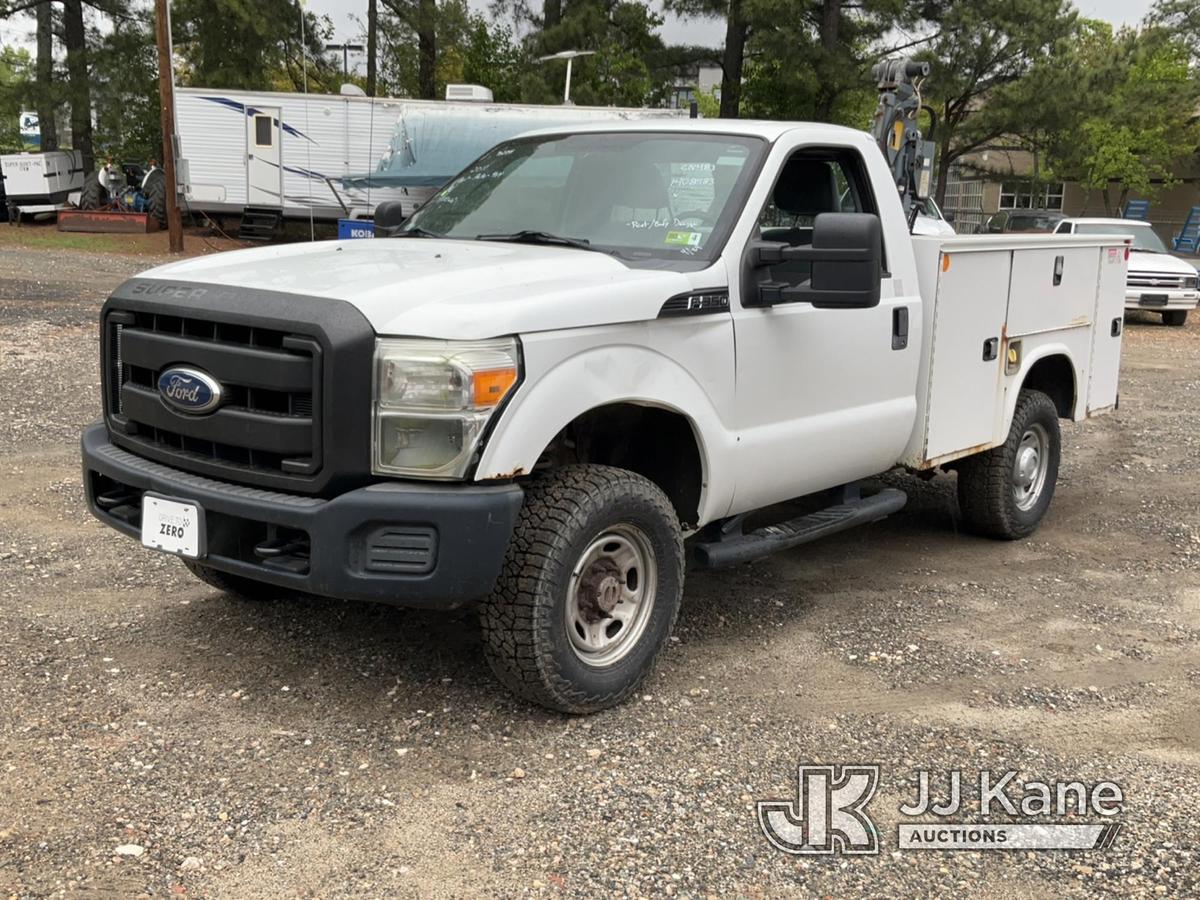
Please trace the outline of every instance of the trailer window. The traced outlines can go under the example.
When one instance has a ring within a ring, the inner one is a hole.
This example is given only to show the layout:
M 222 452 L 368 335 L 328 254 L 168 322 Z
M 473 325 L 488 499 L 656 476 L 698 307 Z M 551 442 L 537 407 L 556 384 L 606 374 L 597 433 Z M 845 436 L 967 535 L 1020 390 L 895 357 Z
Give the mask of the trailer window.
M 255 123 L 255 142 L 257 147 L 269 147 L 273 146 L 273 136 L 272 117 L 269 115 L 257 115 L 254 117 Z

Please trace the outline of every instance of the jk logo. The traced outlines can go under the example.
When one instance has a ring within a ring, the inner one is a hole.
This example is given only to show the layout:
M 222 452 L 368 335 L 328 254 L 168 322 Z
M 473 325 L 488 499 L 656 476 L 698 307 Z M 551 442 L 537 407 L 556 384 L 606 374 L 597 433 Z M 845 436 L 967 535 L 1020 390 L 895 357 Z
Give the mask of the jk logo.
M 799 765 L 798 770 L 798 791 L 796 800 L 758 801 L 757 810 L 760 827 L 769 842 L 778 849 L 788 854 L 828 854 L 875 855 L 879 852 L 878 836 L 874 823 L 864 810 L 878 787 L 879 765 Z

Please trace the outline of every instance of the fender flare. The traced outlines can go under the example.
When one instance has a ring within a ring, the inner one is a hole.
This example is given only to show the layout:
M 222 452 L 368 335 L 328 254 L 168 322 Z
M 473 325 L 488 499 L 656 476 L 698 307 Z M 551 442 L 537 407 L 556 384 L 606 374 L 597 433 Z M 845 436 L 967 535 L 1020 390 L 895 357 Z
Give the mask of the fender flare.
M 1074 395 L 1070 417 L 1077 422 L 1086 408 L 1085 378 L 1087 373 L 1082 372 L 1071 350 L 1065 343 L 1053 342 L 1038 346 L 1023 358 L 1020 370 L 1009 381 L 1010 389 L 1006 391 L 1001 442 L 1005 439 L 1009 431 L 1019 395 L 1032 368 L 1041 360 L 1054 356 L 1062 356 L 1066 358 L 1072 369 L 1074 381 Z
M 648 347 L 627 345 L 599 347 L 564 359 L 529 384 L 522 385 L 505 408 L 488 439 L 474 476 L 475 481 L 509 479 L 531 472 L 543 452 L 557 434 L 577 417 L 597 408 L 625 402 L 681 414 L 691 426 L 700 456 L 702 480 L 698 518 L 702 524 L 724 515 L 732 501 L 734 482 L 732 460 L 736 437 L 728 431 L 701 384 L 678 362 Z

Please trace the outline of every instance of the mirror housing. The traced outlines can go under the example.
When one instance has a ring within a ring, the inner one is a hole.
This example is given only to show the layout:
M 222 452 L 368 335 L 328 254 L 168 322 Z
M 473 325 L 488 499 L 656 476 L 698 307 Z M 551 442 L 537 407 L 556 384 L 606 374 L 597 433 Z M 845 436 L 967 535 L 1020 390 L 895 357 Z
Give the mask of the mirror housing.
M 391 237 L 406 219 L 401 201 L 386 201 L 377 205 L 373 218 L 376 237 Z
M 811 263 L 811 276 L 805 284 L 793 285 L 756 276 L 752 290 L 744 293 L 744 304 L 751 306 L 769 306 L 786 302 L 807 302 L 818 308 L 874 308 L 880 301 L 883 253 L 881 222 L 876 215 L 867 213 L 822 213 L 815 218 L 810 246 L 792 246 L 787 244 L 761 241 L 750 245 L 750 264 L 759 273 L 771 266 L 794 261 Z

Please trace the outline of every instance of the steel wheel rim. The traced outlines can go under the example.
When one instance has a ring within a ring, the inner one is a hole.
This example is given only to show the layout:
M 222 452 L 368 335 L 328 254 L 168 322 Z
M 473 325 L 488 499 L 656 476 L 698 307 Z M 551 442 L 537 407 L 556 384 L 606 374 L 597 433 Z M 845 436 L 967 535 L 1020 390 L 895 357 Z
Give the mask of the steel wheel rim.
M 657 579 L 654 553 L 648 538 L 639 528 L 625 523 L 609 527 L 588 545 L 572 570 L 566 598 L 566 630 L 572 649 L 579 660 L 592 667 L 609 666 L 625 658 L 636 647 L 650 620 L 656 596 Z
M 1018 445 L 1012 473 L 1012 488 L 1015 505 L 1019 510 L 1027 511 L 1036 505 L 1042 494 L 1046 481 L 1049 465 L 1050 447 L 1049 436 L 1043 425 L 1033 424 L 1026 429 Z

